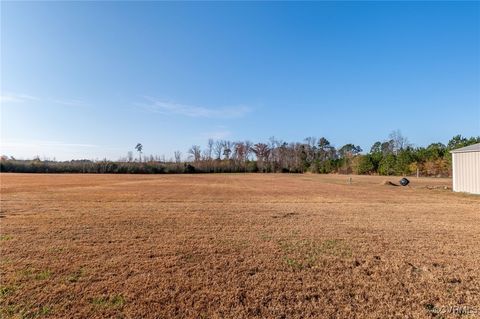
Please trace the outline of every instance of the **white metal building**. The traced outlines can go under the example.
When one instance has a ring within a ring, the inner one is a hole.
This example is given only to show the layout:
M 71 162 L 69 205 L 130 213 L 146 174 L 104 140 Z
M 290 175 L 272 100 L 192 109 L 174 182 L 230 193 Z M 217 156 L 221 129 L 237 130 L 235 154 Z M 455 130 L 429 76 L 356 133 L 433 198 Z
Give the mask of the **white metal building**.
M 480 143 L 478 143 L 451 151 L 452 155 L 453 190 L 457 192 L 464 192 L 476 194 L 480 194 Z

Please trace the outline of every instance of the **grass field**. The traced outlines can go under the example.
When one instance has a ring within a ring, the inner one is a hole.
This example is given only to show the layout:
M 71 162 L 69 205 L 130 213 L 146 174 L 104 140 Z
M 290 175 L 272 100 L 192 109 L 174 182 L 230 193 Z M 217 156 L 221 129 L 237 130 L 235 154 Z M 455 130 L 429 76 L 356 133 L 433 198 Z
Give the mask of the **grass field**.
M 232 175 L 35 175 L 1 174 L 1 261 L 0 314 L 2 318 L 33 317 L 78 318 L 273 318 L 443 318 L 448 314 L 434 314 L 441 307 L 458 306 L 480 311 L 480 196 L 451 193 L 449 179 L 412 179 L 411 187 L 397 187 L 381 184 L 386 178 L 396 183 L 399 178 L 353 176 L 349 185 L 347 176 L 319 175 L 240 174 Z

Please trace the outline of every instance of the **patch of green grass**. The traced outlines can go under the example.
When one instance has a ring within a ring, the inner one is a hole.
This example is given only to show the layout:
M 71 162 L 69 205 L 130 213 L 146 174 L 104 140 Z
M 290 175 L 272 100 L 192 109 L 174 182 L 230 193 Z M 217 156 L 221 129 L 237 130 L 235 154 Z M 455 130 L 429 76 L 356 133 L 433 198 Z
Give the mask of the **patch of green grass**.
M 51 314 L 52 310 L 49 306 L 43 306 L 38 310 L 37 315 L 40 316 L 45 316 Z
M 0 312 L 2 319 L 3 317 L 10 318 L 24 318 L 25 310 L 23 309 L 18 305 L 6 305 L 5 307 L 1 308 L 0 307 Z
M 34 278 L 37 280 L 45 280 L 50 278 L 51 276 L 51 272 L 48 270 L 43 270 L 43 271 L 36 273 Z
M 0 241 L 7 241 L 12 239 L 13 237 L 9 235 L 3 234 L 1 235 L 0 236 Z
M 70 275 L 68 275 L 66 280 L 69 282 L 73 283 L 78 281 L 80 279 L 81 275 L 78 273 L 74 273 Z
M 76 271 L 68 276 L 67 276 L 66 280 L 71 283 L 72 283 L 76 282 L 80 280 L 80 278 L 84 276 L 86 272 L 85 272 L 84 268 L 80 268 L 80 269 Z
M 207 316 L 209 315 L 203 312 L 202 311 L 199 315 L 199 319 L 207 319 L 211 317 Z
M 307 240 L 299 241 L 294 247 L 294 249 L 305 250 L 316 256 L 323 255 L 327 255 L 340 257 L 344 258 L 352 256 L 352 252 L 350 248 L 343 240 L 332 239 L 330 240 L 326 240 L 322 242 L 318 242 Z
M 95 297 L 91 299 L 91 303 L 95 306 L 99 307 L 116 308 L 121 308 L 125 305 L 125 300 L 123 296 L 121 295 L 113 295 L 111 296 L 107 296 Z
M 334 255 L 340 257 L 351 257 L 352 253 L 351 248 L 342 240 L 338 240 L 334 239 L 332 240 L 327 240 L 322 243 L 321 247 L 321 251 L 324 253 Z
M 301 269 L 303 268 L 303 264 L 300 262 L 294 259 L 289 258 L 285 258 L 285 261 L 288 266 L 295 269 Z
M 34 270 L 31 268 L 26 268 L 19 271 L 21 277 L 28 279 L 29 279 L 33 276 Z
M 263 234 L 261 234 L 260 237 L 263 241 L 271 241 L 273 237 L 272 235 L 265 233 Z
M 92 298 L 91 303 L 96 306 L 107 306 L 109 301 L 108 297 L 103 297 L 103 296 L 101 297 L 96 297 Z
M 50 270 L 43 270 L 39 271 L 33 268 L 26 268 L 20 271 L 20 275 L 25 279 L 45 280 L 50 278 L 52 274 Z
M 280 248 L 284 253 L 284 259 L 286 264 L 291 268 L 297 270 L 308 268 L 312 268 L 321 264 L 322 257 L 328 255 L 343 258 L 351 257 L 352 253 L 351 250 L 345 242 L 341 240 L 332 239 L 321 242 L 303 239 L 305 240 L 287 240 L 279 241 Z
M 51 307 L 47 306 L 36 307 L 31 304 L 26 304 L 20 303 L 22 304 L 10 304 L 0 308 L 0 318 L 16 318 L 14 319 L 21 318 L 37 318 L 51 314 L 52 312 Z
M 123 307 L 125 300 L 123 296 L 121 295 L 116 295 L 111 298 L 110 303 L 113 307 L 118 308 Z
M 12 293 L 16 290 L 16 287 L 12 286 L 0 286 L 0 298 L 2 298 Z

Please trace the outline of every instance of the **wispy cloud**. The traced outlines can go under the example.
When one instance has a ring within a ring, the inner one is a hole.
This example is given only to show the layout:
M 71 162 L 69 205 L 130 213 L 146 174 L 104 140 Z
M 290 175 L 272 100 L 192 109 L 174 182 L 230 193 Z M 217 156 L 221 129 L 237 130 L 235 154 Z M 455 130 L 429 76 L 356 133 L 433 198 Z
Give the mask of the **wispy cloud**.
M 205 132 L 201 134 L 202 138 L 206 138 L 204 139 L 211 138 L 217 140 L 225 139 L 231 136 L 232 134 L 232 132 L 226 129 L 221 129 L 215 131 Z
M 62 105 L 66 106 L 79 107 L 85 107 L 89 105 L 85 102 L 80 100 L 72 99 L 50 99 L 51 102 Z
M 42 98 L 26 94 L 10 93 L 3 92 L 0 96 L 0 101 L 2 105 L 14 103 L 38 102 L 47 103 L 72 107 L 85 107 L 89 105 L 85 102 L 77 99 L 50 98 Z
M 168 101 L 160 100 L 150 97 L 144 97 L 150 102 L 148 103 L 137 104 L 150 112 L 162 114 L 175 114 L 189 117 L 212 118 L 238 118 L 244 116 L 252 110 L 246 106 L 237 106 L 214 108 L 176 103 Z
M 25 94 L 6 93 L 2 93 L 0 96 L 0 101 L 2 104 L 11 102 L 12 103 L 21 103 L 29 101 L 37 101 L 41 100 L 37 97 Z
M 68 143 L 59 141 L 39 140 L 18 140 L 12 139 L 14 140 L 2 140 L 1 143 L 2 148 L 39 148 L 43 147 L 54 148 L 96 148 L 100 146 L 92 144 L 72 143 Z
M 122 154 L 126 153 L 129 147 L 99 145 L 86 142 L 67 141 L 35 139 L 2 138 L 0 141 L 0 155 L 13 156 L 18 159 L 31 159 L 38 156 L 42 158 L 50 159 L 54 158 L 58 160 L 85 159 L 99 159 L 108 158 L 112 159 L 117 158 Z

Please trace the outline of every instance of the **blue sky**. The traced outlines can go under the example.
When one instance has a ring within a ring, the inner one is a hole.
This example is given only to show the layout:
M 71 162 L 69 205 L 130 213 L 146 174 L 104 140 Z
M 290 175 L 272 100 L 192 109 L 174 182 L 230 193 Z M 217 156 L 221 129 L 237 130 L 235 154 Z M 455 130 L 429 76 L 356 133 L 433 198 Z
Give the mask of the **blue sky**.
M 301 141 L 308 136 L 326 136 L 336 147 L 348 143 L 360 144 L 367 151 L 375 141 L 386 139 L 391 130 L 400 129 L 416 146 L 438 141 L 446 143 L 454 134 L 480 135 L 480 6 L 478 2 L 400 2 L 242 3 L 76 2 L 30 3 L 1 2 L 1 130 L 2 154 L 25 158 L 37 155 L 60 159 L 82 158 L 117 159 L 132 150 L 137 142 L 143 143 L 145 153 L 172 156 L 175 149 L 185 153 L 192 144 L 205 145 L 208 138 L 260 141 L 273 136 L 285 141 Z

